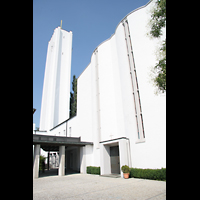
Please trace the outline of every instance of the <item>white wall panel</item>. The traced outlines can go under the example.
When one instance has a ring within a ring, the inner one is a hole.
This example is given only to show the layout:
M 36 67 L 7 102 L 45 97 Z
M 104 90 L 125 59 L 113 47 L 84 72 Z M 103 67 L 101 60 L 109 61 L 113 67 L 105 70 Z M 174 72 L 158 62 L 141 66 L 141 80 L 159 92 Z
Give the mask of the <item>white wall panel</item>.
M 77 82 L 77 106 L 77 112 L 79 131 L 81 136 L 81 140 L 86 141 L 92 141 L 92 115 L 91 104 L 92 106 L 91 97 L 91 69 L 90 65 L 89 65 L 78 79 Z
M 123 26 L 120 22 L 120 24 L 116 30 L 116 42 L 117 52 L 119 64 L 118 63 L 119 68 L 118 69 L 120 77 L 120 86 L 122 103 L 120 106 L 123 111 L 123 116 L 121 120 L 124 125 L 124 131 L 121 136 L 129 137 L 133 136 L 135 137 L 137 133 L 136 124 L 133 96 L 130 75 L 130 71 L 127 53 L 127 49 L 126 44 L 124 30 Z
M 165 94 L 161 94 L 155 95 L 155 87 L 150 80 L 150 74 L 151 68 L 157 63 L 156 52 L 163 39 L 164 39 L 165 35 L 159 39 L 151 39 L 147 34 L 149 30 L 147 24 L 149 20 L 149 15 L 152 4 L 149 4 L 148 6 L 133 13 L 127 17 L 129 25 L 133 50 L 134 57 L 138 80 L 140 95 L 143 117 L 146 140 L 145 144 L 134 145 L 133 152 L 139 152 L 137 153 L 132 153 L 132 159 L 136 161 L 132 163 L 136 167 L 140 167 L 147 168 L 145 167 L 153 168 L 166 167 L 166 101 Z
M 109 40 L 104 43 L 98 47 L 99 75 L 100 98 L 101 128 L 101 140 L 108 140 L 116 137 L 117 132 L 116 125 L 117 127 L 116 120 L 115 97 L 114 91 L 113 68 L 111 49 L 110 40 Z

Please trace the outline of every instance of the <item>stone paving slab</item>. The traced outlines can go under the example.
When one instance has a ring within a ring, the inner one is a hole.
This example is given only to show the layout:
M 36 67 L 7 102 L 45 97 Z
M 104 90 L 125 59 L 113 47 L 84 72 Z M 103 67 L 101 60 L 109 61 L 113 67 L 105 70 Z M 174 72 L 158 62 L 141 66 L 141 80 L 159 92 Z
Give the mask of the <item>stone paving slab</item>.
M 71 174 L 73 175 L 60 176 L 62 177 L 57 176 L 41 177 L 43 178 L 33 179 L 33 200 L 46 199 L 52 199 L 50 200 L 59 199 L 65 199 L 69 200 L 73 199 L 80 200 L 86 200 L 99 199 L 97 200 L 118 199 L 134 200 L 136 199 L 145 200 L 149 199 L 154 200 L 166 199 L 166 182 L 162 181 L 132 178 L 128 179 L 120 178 L 115 178 L 103 177 L 98 175 L 82 174 Z

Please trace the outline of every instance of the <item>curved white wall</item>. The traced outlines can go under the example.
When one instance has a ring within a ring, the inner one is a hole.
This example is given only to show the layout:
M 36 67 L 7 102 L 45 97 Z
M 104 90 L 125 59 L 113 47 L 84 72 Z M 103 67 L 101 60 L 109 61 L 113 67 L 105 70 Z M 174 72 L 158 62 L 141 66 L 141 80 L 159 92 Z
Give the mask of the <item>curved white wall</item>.
M 138 166 L 145 168 L 145 167 L 154 168 L 166 167 L 166 94 L 161 94 L 155 95 L 155 88 L 150 80 L 150 71 L 153 66 L 158 62 L 156 57 L 156 53 L 162 42 L 166 37 L 165 33 L 165 29 L 163 29 L 163 36 L 158 39 L 151 39 L 147 34 L 148 30 L 147 25 L 149 21 L 150 11 L 153 6 L 153 2 L 149 4 L 149 5 L 142 9 L 140 9 L 127 16 L 129 24 L 130 32 L 132 43 L 134 58 L 136 67 L 141 101 L 143 117 L 146 140 L 146 142 L 138 145 L 134 145 L 132 141 L 132 150 L 132 154 L 133 166 Z
M 147 23 L 150 19 L 150 11 L 155 1 L 154 1 L 130 13 L 120 22 L 111 38 L 103 42 L 96 48 L 91 57 L 91 62 L 78 79 L 77 108 L 77 117 L 67 122 L 69 126 L 73 124 L 73 120 L 77 120 L 71 129 L 75 130 L 71 136 L 81 136 L 82 141 L 90 141 L 94 143 L 92 154 L 93 154 L 93 164 L 99 167 L 99 155 L 100 151 L 99 142 L 113 139 L 123 137 L 129 138 L 130 142 L 130 155 L 132 167 L 151 168 L 157 168 L 166 167 L 166 114 L 166 101 L 165 94 L 154 95 L 155 88 L 150 81 L 150 70 L 157 63 L 156 52 L 161 42 L 165 37 L 165 28 L 163 31 L 164 35 L 159 39 L 151 39 L 147 34 L 149 30 Z M 132 91 L 132 86 L 128 56 L 123 23 L 127 18 L 131 41 L 138 83 L 143 119 L 145 136 L 145 140 L 138 141 L 137 125 L 135 115 L 135 104 Z

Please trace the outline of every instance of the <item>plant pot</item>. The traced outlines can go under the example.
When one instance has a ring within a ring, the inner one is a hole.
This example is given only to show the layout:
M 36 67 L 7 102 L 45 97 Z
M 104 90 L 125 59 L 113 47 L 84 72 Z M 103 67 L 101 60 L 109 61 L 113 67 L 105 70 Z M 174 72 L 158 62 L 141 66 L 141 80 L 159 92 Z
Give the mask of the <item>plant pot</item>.
M 123 173 L 125 179 L 128 179 L 129 177 L 129 173 Z

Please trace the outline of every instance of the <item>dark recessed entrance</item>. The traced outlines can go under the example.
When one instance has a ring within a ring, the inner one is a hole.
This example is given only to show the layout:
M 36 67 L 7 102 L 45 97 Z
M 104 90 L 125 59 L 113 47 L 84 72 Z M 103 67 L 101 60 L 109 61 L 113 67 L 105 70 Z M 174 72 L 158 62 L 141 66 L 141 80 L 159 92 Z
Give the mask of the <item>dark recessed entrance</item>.
M 38 178 L 39 174 L 40 151 L 40 147 L 41 148 L 45 151 L 51 152 L 54 151 L 59 152 L 59 157 L 61 154 L 61 156 L 58 160 L 58 165 L 53 167 L 55 169 L 47 174 L 50 175 L 59 174 L 57 175 L 62 176 L 66 175 L 67 168 L 69 164 L 69 167 L 70 173 L 76 171 L 76 172 L 80 172 L 80 148 L 85 146 L 86 145 L 93 145 L 93 143 L 91 142 L 85 142 L 81 141 L 81 138 L 75 137 L 55 136 L 45 135 L 33 134 L 33 145 L 35 145 L 34 149 L 33 170 L 33 178 Z M 48 159 L 48 167 L 50 164 L 50 159 Z M 67 164 L 67 158 L 69 158 L 69 162 Z M 45 173 L 41 175 L 44 175 L 48 173 L 46 173 Z
M 111 146 L 110 149 L 110 153 L 111 169 L 111 173 L 114 174 L 120 174 L 120 166 L 119 151 L 119 146 Z

